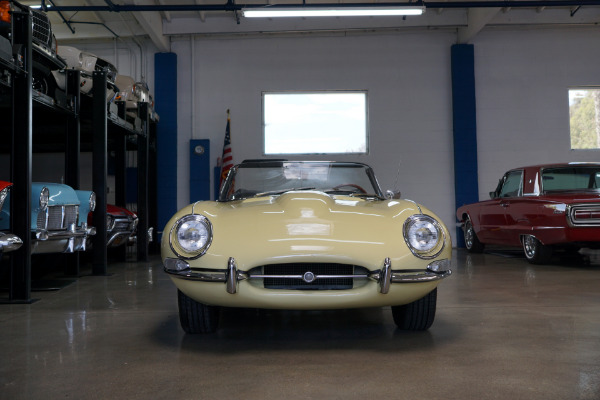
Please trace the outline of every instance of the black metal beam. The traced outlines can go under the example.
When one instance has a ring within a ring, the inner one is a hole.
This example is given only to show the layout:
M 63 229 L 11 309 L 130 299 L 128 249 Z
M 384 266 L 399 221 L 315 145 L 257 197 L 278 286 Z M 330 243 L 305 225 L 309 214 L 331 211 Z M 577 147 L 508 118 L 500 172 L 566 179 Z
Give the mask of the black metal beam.
M 153 5 L 122 5 L 114 4 L 103 6 L 47 6 L 42 0 L 42 8 L 47 12 L 53 11 L 58 12 L 67 11 L 71 12 L 80 11 L 109 12 L 138 12 L 181 11 L 239 11 L 243 9 L 270 8 L 282 9 L 303 7 L 318 8 L 336 8 L 377 7 L 377 8 L 411 6 L 420 6 L 433 9 L 454 8 L 522 8 L 555 7 L 600 6 L 600 0 L 557 0 L 547 1 L 523 0 L 491 1 L 472 1 L 424 2 L 425 1 L 409 2 L 359 3 L 352 3 L 286 4 L 271 5 L 265 4 L 236 4 L 229 2 L 222 4 L 207 5 L 189 4 Z
M 148 261 L 148 237 L 147 233 L 149 225 L 148 198 L 149 160 L 149 116 L 148 103 L 138 103 L 138 114 L 142 121 L 142 134 L 138 135 L 137 140 L 137 161 L 138 187 L 137 212 L 139 220 L 137 230 L 137 257 L 138 261 Z
M 80 124 L 79 120 L 80 110 L 80 71 L 72 69 L 65 70 L 66 91 L 66 95 L 68 99 L 72 100 L 73 108 L 73 114 L 68 116 L 66 126 L 65 173 L 65 183 L 76 190 L 80 189 Z M 65 272 L 67 275 L 78 276 L 80 275 L 79 251 L 72 254 L 65 254 Z
M 96 207 L 93 213 L 93 225 L 96 229 L 96 233 L 93 239 L 93 251 L 92 271 L 93 275 L 107 275 L 107 229 L 106 222 L 107 200 L 107 107 L 106 99 L 107 95 L 107 71 L 93 71 L 93 85 L 92 89 L 93 93 L 92 130 L 92 162 L 93 166 L 92 177 L 92 186 L 93 190 L 96 194 Z
M 115 166 L 114 170 L 115 178 L 115 205 L 121 207 L 126 208 L 127 179 L 126 174 L 127 163 L 126 159 L 127 143 L 127 136 L 121 132 L 115 132 L 113 140 L 113 150 L 115 154 Z M 116 258 L 121 261 L 126 261 L 127 251 L 127 243 L 111 251 Z
M 11 226 L 13 233 L 22 239 L 23 243 L 19 249 L 11 253 L 11 265 L 9 291 L 9 302 L 31 303 L 31 196 L 32 174 L 32 50 L 31 42 L 32 36 L 32 18 L 30 13 L 14 12 L 12 16 L 13 24 L 13 48 L 20 49 L 20 53 L 23 57 L 23 71 L 19 71 L 15 74 L 13 87 L 11 173 L 11 179 L 13 183 L 10 206 Z

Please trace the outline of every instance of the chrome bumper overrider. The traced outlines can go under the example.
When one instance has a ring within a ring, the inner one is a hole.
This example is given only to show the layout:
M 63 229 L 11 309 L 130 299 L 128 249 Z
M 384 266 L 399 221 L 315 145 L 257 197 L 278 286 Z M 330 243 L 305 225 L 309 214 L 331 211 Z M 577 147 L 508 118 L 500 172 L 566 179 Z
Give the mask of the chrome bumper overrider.
M 233 294 L 237 292 L 237 282 L 252 279 L 276 278 L 285 279 L 301 279 L 309 283 L 319 279 L 344 278 L 370 279 L 378 282 L 380 294 L 388 294 L 391 283 L 413 283 L 437 281 L 450 276 L 452 272 L 450 268 L 451 264 L 450 260 L 444 259 L 431 262 L 425 270 L 392 270 L 390 258 L 386 258 L 381 269 L 364 274 L 350 275 L 316 275 L 308 271 L 303 275 L 276 275 L 250 274 L 244 271 L 238 270 L 234 258 L 229 258 L 227 269 L 218 270 L 212 269 L 192 269 L 185 260 L 174 258 L 165 258 L 164 267 L 165 272 L 182 279 L 207 282 L 218 282 L 225 283 L 227 292 Z
M 17 236 L 11 233 L 6 233 L 0 232 L 0 252 L 8 252 L 13 251 L 21 247 L 22 243 L 23 243 L 21 239 Z

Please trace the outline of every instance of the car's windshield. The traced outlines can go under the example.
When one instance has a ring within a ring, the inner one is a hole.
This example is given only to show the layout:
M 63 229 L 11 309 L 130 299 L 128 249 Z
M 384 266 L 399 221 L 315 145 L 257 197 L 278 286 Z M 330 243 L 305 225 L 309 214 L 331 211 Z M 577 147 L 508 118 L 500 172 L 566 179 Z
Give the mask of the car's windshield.
M 332 194 L 349 194 L 357 196 L 368 195 L 381 196 L 381 192 L 370 168 L 362 163 L 309 162 L 265 161 L 243 163 L 233 168 L 221 192 L 219 200 L 224 201 L 266 195 L 276 195 L 295 190 L 317 190 Z
M 543 191 L 567 191 L 590 190 L 598 190 L 600 187 L 600 166 L 596 167 L 576 166 L 571 166 L 567 167 L 563 167 L 547 168 L 542 171 L 542 184 Z

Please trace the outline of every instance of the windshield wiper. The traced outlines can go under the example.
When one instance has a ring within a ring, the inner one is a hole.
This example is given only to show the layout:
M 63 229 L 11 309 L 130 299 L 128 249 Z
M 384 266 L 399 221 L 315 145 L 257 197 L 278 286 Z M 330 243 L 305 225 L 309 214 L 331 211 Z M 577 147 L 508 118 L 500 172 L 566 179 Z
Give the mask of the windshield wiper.
M 291 191 L 298 191 L 313 190 L 316 188 L 314 187 L 303 187 L 299 188 L 292 188 L 277 190 L 262 192 L 256 194 L 252 197 L 268 196 L 269 195 L 278 195 Z
M 359 192 L 349 193 L 350 198 L 351 197 L 372 198 L 376 198 L 382 200 L 384 200 L 384 198 L 376 194 L 372 194 Z

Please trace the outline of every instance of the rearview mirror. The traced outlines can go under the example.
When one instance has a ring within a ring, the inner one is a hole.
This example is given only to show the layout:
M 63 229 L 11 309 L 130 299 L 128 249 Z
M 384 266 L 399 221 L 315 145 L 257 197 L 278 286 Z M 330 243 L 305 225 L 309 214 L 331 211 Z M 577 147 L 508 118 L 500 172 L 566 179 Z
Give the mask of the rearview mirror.
M 385 194 L 386 198 L 389 199 L 400 199 L 401 197 L 401 193 L 402 192 L 398 191 L 387 190 Z

